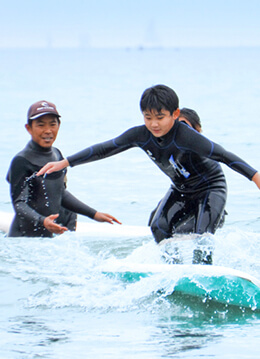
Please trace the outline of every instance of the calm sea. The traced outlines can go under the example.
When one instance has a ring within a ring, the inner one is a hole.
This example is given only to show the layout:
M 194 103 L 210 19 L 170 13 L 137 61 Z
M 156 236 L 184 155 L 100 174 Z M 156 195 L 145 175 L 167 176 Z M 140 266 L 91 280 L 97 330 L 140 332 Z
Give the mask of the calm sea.
M 115 236 L 109 232 L 105 235 L 72 233 L 51 239 L 9 239 L 0 233 L 0 281 L 1 285 L 0 358 L 9 359 L 48 358 L 103 358 L 147 358 L 151 359 L 164 358 L 259 358 L 260 314 L 253 311 L 222 309 L 202 304 L 178 303 L 158 293 L 157 288 L 165 285 L 152 280 L 128 284 L 104 276 L 96 269 L 106 262 L 125 260 L 141 263 L 153 263 L 158 260 L 159 250 L 151 236 L 129 235 Z M 230 49 L 217 49 L 74 49 L 0 50 L 0 110 L 1 114 L 0 171 L 0 211 L 12 212 L 8 185 L 4 179 L 12 158 L 30 139 L 24 127 L 28 107 L 35 101 L 46 100 L 54 102 L 62 116 L 62 124 L 56 144 L 66 156 L 97 142 L 106 140 L 143 121 L 139 108 L 139 99 L 144 89 L 154 84 L 163 83 L 175 89 L 180 99 L 180 107 L 194 108 L 201 117 L 204 135 L 245 159 L 253 166 L 259 169 L 260 103 L 260 48 Z M 71 192 L 99 211 L 111 213 L 127 225 L 145 226 L 151 211 L 170 186 L 170 182 L 139 149 L 132 149 L 115 157 L 70 169 L 68 175 L 68 187 Z M 240 269 L 260 279 L 260 246 L 259 191 L 254 184 L 223 165 L 228 182 L 229 193 L 227 207 L 228 214 L 225 226 L 215 234 L 215 249 L 214 264 Z M 80 216 L 80 221 L 91 221 Z

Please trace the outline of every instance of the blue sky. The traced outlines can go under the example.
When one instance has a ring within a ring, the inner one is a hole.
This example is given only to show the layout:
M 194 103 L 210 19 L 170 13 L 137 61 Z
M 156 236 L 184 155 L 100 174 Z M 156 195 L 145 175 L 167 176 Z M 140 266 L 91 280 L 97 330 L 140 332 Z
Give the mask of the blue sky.
M 0 0 L 1 9 L 0 16 L 0 47 L 92 47 L 131 47 L 150 46 L 154 47 L 219 46 L 260 46 L 260 0 L 254 0 L 47 0 L 43 1 L 33 0 Z

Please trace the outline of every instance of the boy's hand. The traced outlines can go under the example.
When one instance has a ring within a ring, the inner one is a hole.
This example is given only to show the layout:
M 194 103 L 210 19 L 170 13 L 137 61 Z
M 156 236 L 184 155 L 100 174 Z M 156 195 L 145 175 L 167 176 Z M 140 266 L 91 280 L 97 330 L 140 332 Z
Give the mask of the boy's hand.
M 98 221 L 99 222 L 107 222 L 111 224 L 113 224 L 113 222 L 115 222 L 119 224 L 123 224 L 114 217 L 109 214 L 104 213 L 100 212 L 96 212 L 95 217 L 94 215 L 94 220 Z
M 260 173 L 259 172 L 255 173 L 255 174 L 252 179 L 252 181 L 256 184 L 259 189 L 260 189 Z
M 46 174 L 51 174 L 49 173 L 60 171 L 66 167 L 70 166 L 69 165 L 69 163 L 67 159 L 63 159 L 63 160 L 55 162 L 51 162 L 47 163 L 44 167 L 43 166 L 37 174 L 37 176 L 38 176 Z
M 51 215 L 45 218 L 43 224 L 44 226 L 49 232 L 57 234 L 62 234 L 66 231 L 69 230 L 65 227 L 61 226 L 54 222 L 57 217 L 58 219 L 59 214 L 54 214 L 56 215 Z

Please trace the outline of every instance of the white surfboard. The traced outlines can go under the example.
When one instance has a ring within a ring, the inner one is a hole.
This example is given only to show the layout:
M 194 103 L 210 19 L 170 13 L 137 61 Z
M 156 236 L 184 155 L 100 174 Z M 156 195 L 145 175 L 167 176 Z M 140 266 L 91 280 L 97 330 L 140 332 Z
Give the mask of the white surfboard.
M 13 214 L 13 213 L 4 212 L 0 212 L 0 231 L 7 233 L 8 232 L 14 215 Z
M 104 235 L 109 237 L 113 236 L 123 237 L 127 236 L 133 238 L 131 237 L 151 236 L 151 232 L 149 226 L 140 226 L 124 225 L 104 223 L 99 223 L 95 221 L 88 222 L 78 221 L 77 225 L 76 232 L 81 234 L 93 236 L 97 236 Z M 10 227 L 14 214 L 6 212 L 0 211 L 0 231 L 7 233 Z

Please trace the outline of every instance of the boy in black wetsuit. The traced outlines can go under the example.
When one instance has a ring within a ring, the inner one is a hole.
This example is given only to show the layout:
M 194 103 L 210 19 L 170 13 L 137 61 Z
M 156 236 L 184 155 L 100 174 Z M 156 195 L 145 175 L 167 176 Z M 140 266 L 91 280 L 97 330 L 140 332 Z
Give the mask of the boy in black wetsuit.
M 29 237 L 50 237 L 54 234 L 60 234 L 69 229 L 74 231 L 76 227 L 76 213 L 84 215 L 101 222 L 120 223 L 117 219 L 108 214 L 98 212 L 77 199 L 71 193 L 67 191 L 65 182 L 66 170 L 60 171 L 46 178 L 40 178 L 36 176 L 37 171 L 45 164 L 50 161 L 63 159 L 61 152 L 56 148 L 52 146 L 57 136 L 60 124 L 60 116 L 54 104 L 46 101 L 40 101 L 33 104 L 28 111 L 28 121 L 25 127 L 31 136 L 31 140 L 24 149 L 15 156 L 12 161 L 7 175 L 7 179 L 10 184 L 11 190 L 11 197 L 15 212 L 15 216 L 11 225 L 8 235 L 10 237 L 24 236 Z
M 202 127 L 200 118 L 197 113 L 197 112 L 191 109 L 187 108 L 181 108 L 179 116 L 178 121 L 186 123 L 189 126 L 195 130 L 200 133 L 202 132 Z M 178 228 L 175 233 L 192 233 L 194 232 L 195 224 L 195 218 L 191 216 L 186 220 L 181 222 L 183 224 L 179 224 Z M 148 226 L 150 226 L 152 222 L 155 213 L 161 201 L 160 201 L 157 206 L 152 212 L 151 214 L 148 222 Z M 219 223 L 218 227 L 222 227 L 224 223 L 225 219 L 225 215 L 227 215 L 227 213 L 225 209 L 222 216 L 222 217 Z
M 169 190 L 158 206 L 150 224 L 154 238 L 158 243 L 164 239 L 172 237 L 176 233 L 215 233 L 223 216 L 227 193 L 225 176 L 218 162 L 222 162 L 254 182 L 260 190 L 260 176 L 258 172 L 235 154 L 228 152 L 221 146 L 211 141 L 193 129 L 178 120 L 180 114 L 178 97 L 172 89 L 164 85 L 157 85 L 145 90 L 141 98 L 140 107 L 144 117 L 145 125 L 137 126 L 128 130 L 116 138 L 90 147 L 59 162 L 47 164 L 37 175 L 49 174 L 69 166 L 74 166 L 108 157 L 129 149 L 133 147 L 140 147 L 150 158 L 171 180 L 172 184 Z M 192 227 L 188 226 L 187 232 L 182 230 L 188 222 L 193 222 Z

